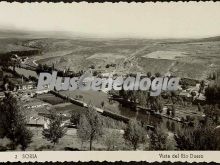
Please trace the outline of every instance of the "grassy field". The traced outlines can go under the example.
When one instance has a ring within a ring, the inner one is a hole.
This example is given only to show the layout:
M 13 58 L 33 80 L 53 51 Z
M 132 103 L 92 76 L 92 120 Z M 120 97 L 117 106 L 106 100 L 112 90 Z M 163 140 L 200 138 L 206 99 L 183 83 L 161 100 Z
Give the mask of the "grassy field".
M 42 95 L 38 95 L 36 98 L 43 101 L 48 103 L 54 105 L 66 102 L 62 99 L 54 96 L 55 95 L 49 94 L 44 94 Z
M 156 51 L 154 52 L 153 52 L 143 56 L 143 57 L 147 58 L 160 59 L 175 60 L 178 58 L 186 56 L 185 55 L 185 54 L 184 52 L 172 51 Z
M 108 95 L 106 93 L 97 91 L 95 91 L 91 90 L 87 91 L 76 90 L 72 92 L 70 91 L 63 91 L 60 93 L 69 97 L 76 98 L 80 96 L 83 97 L 78 100 L 81 100 L 87 103 L 97 107 L 102 108 L 101 103 L 104 102 L 104 109 L 109 110 L 111 111 L 119 114 L 121 112 L 118 109 L 118 103 L 110 103 L 108 99 Z

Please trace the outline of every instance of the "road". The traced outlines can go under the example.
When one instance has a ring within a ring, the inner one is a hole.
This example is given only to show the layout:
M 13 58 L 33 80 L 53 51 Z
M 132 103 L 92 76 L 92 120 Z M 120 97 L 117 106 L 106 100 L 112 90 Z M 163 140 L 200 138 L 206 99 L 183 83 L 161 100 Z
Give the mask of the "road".
M 131 62 L 131 60 L 132 60 L 138 55 L 143 52 L 150 47 L 148 46 L 150 45 L 146 46 L 142 48 L 137 50 L 124 59 L 124 61 L 119 64 L 113 72 L 112 74 L 113 76 L 116 72 L 117 74 L 118 68 L 119 70 L 122 66 L 123 69 L 124 66 L 123 66 L 125 63 L 126 62 Z M 135 61 L 134 59 L 133 63 Z

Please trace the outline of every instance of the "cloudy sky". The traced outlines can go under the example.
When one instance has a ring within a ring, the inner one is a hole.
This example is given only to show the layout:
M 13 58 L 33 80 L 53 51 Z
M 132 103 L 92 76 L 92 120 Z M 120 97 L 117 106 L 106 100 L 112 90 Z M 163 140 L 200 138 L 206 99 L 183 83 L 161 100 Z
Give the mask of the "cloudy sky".
M 49 3 L 25 3 L 25 4 L 0 2 L 0 29 L 15 29 L 45 31 L 69 31 L 75 33 L 111 37 L 135 37 L 158 38 L 179 38 L 206 37 L 220 35 L 220 2 L 199 2 L 201 3 L 194 2 L 186 3 L 188 2 L 168 3 L 118 3 L 113 4 L 111 3 L 97 4 L 80 3 L 66 4 L 62 3 L 58 4 Z

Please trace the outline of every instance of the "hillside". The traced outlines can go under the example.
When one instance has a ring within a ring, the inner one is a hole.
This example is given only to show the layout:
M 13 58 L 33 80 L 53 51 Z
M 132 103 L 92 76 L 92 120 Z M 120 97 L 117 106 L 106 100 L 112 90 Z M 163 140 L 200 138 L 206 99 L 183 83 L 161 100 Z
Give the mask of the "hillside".
M 39 50 L 43 53 L 36 55 L 30 55 L 30 60 L 35 60 L 39 63 L 51 65 L 54 64 L 56 68 L 63 69 L 70 69 L 75 71 L 86 70 L 93 64 L 97 70 L 104 72 L 124 73 L 131 72 L 135 73 L 140 72 L 145 73 L 149 71 L 153 73 L 159 72 L 163 74 L 168 72 L 178 76 L 199 79 L 204 79 L 213 70 L 220 67 L 220 36 L 201 39 L 160 39 L 156 40 L 146 39 L 105 39 L 78 37 L 73 38 L 64 36 L 60 38 L 53 37 L 51 38 L 37 37 L 36 33 L 30 37 L 31 35 L 27 33 L 15 33 L 7 34 L 10 32 L 0 32 L 0 54 L 6 52 L 15 51 L 32 50 L 34 49 Z M 109 64 L 116 64 L 116 67 L 105 67 Z M 9 35 L 11 37 L 1 37 L 1 36 Z M 57 34 L 57 36 L 63 36 L 61 35 Z

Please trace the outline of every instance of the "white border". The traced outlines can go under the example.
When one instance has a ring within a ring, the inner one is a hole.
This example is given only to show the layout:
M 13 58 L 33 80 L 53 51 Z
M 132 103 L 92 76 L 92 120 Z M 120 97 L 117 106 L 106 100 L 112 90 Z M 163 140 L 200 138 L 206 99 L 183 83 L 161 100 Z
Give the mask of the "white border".
M 164 161 L 177 162 L 177 161 L 182 162 L 213 162 L 220 163 L 220 151 L 42 151 L 32 152 L 26 151 L 24 152 L 0 152 L 0 162 L 19 162 L 17 161 L 24 162 L 44 162 L 48 161 L 55 162 L 59 161 L 60 162 L 72 162 L 70 161 L 76 162 L 80 161 L 84 162 L 93 161 L 100 161 L 98 162 L 106 161 L 110 162 L 121 161 L 127 162 L 132 161 L 139 161 L 156 162 L 154 161 L 160 162 Z M 197 155 L 201 155 L 204 157 L 202 158 L 190 158 L 190 154 Z M 170 155 L 170 158 L 160 158 L 159 154 L 164 154 Z M 181 158 L 181 154 L 189 155 L 189 157 L 187 158 Z M 38 157 L 36 158 L 23 158 L 24 156 L 28 156 L 32 155 L 32 157 Z M 172 158 L 173 155 L 179 155 L 179 158 Z

